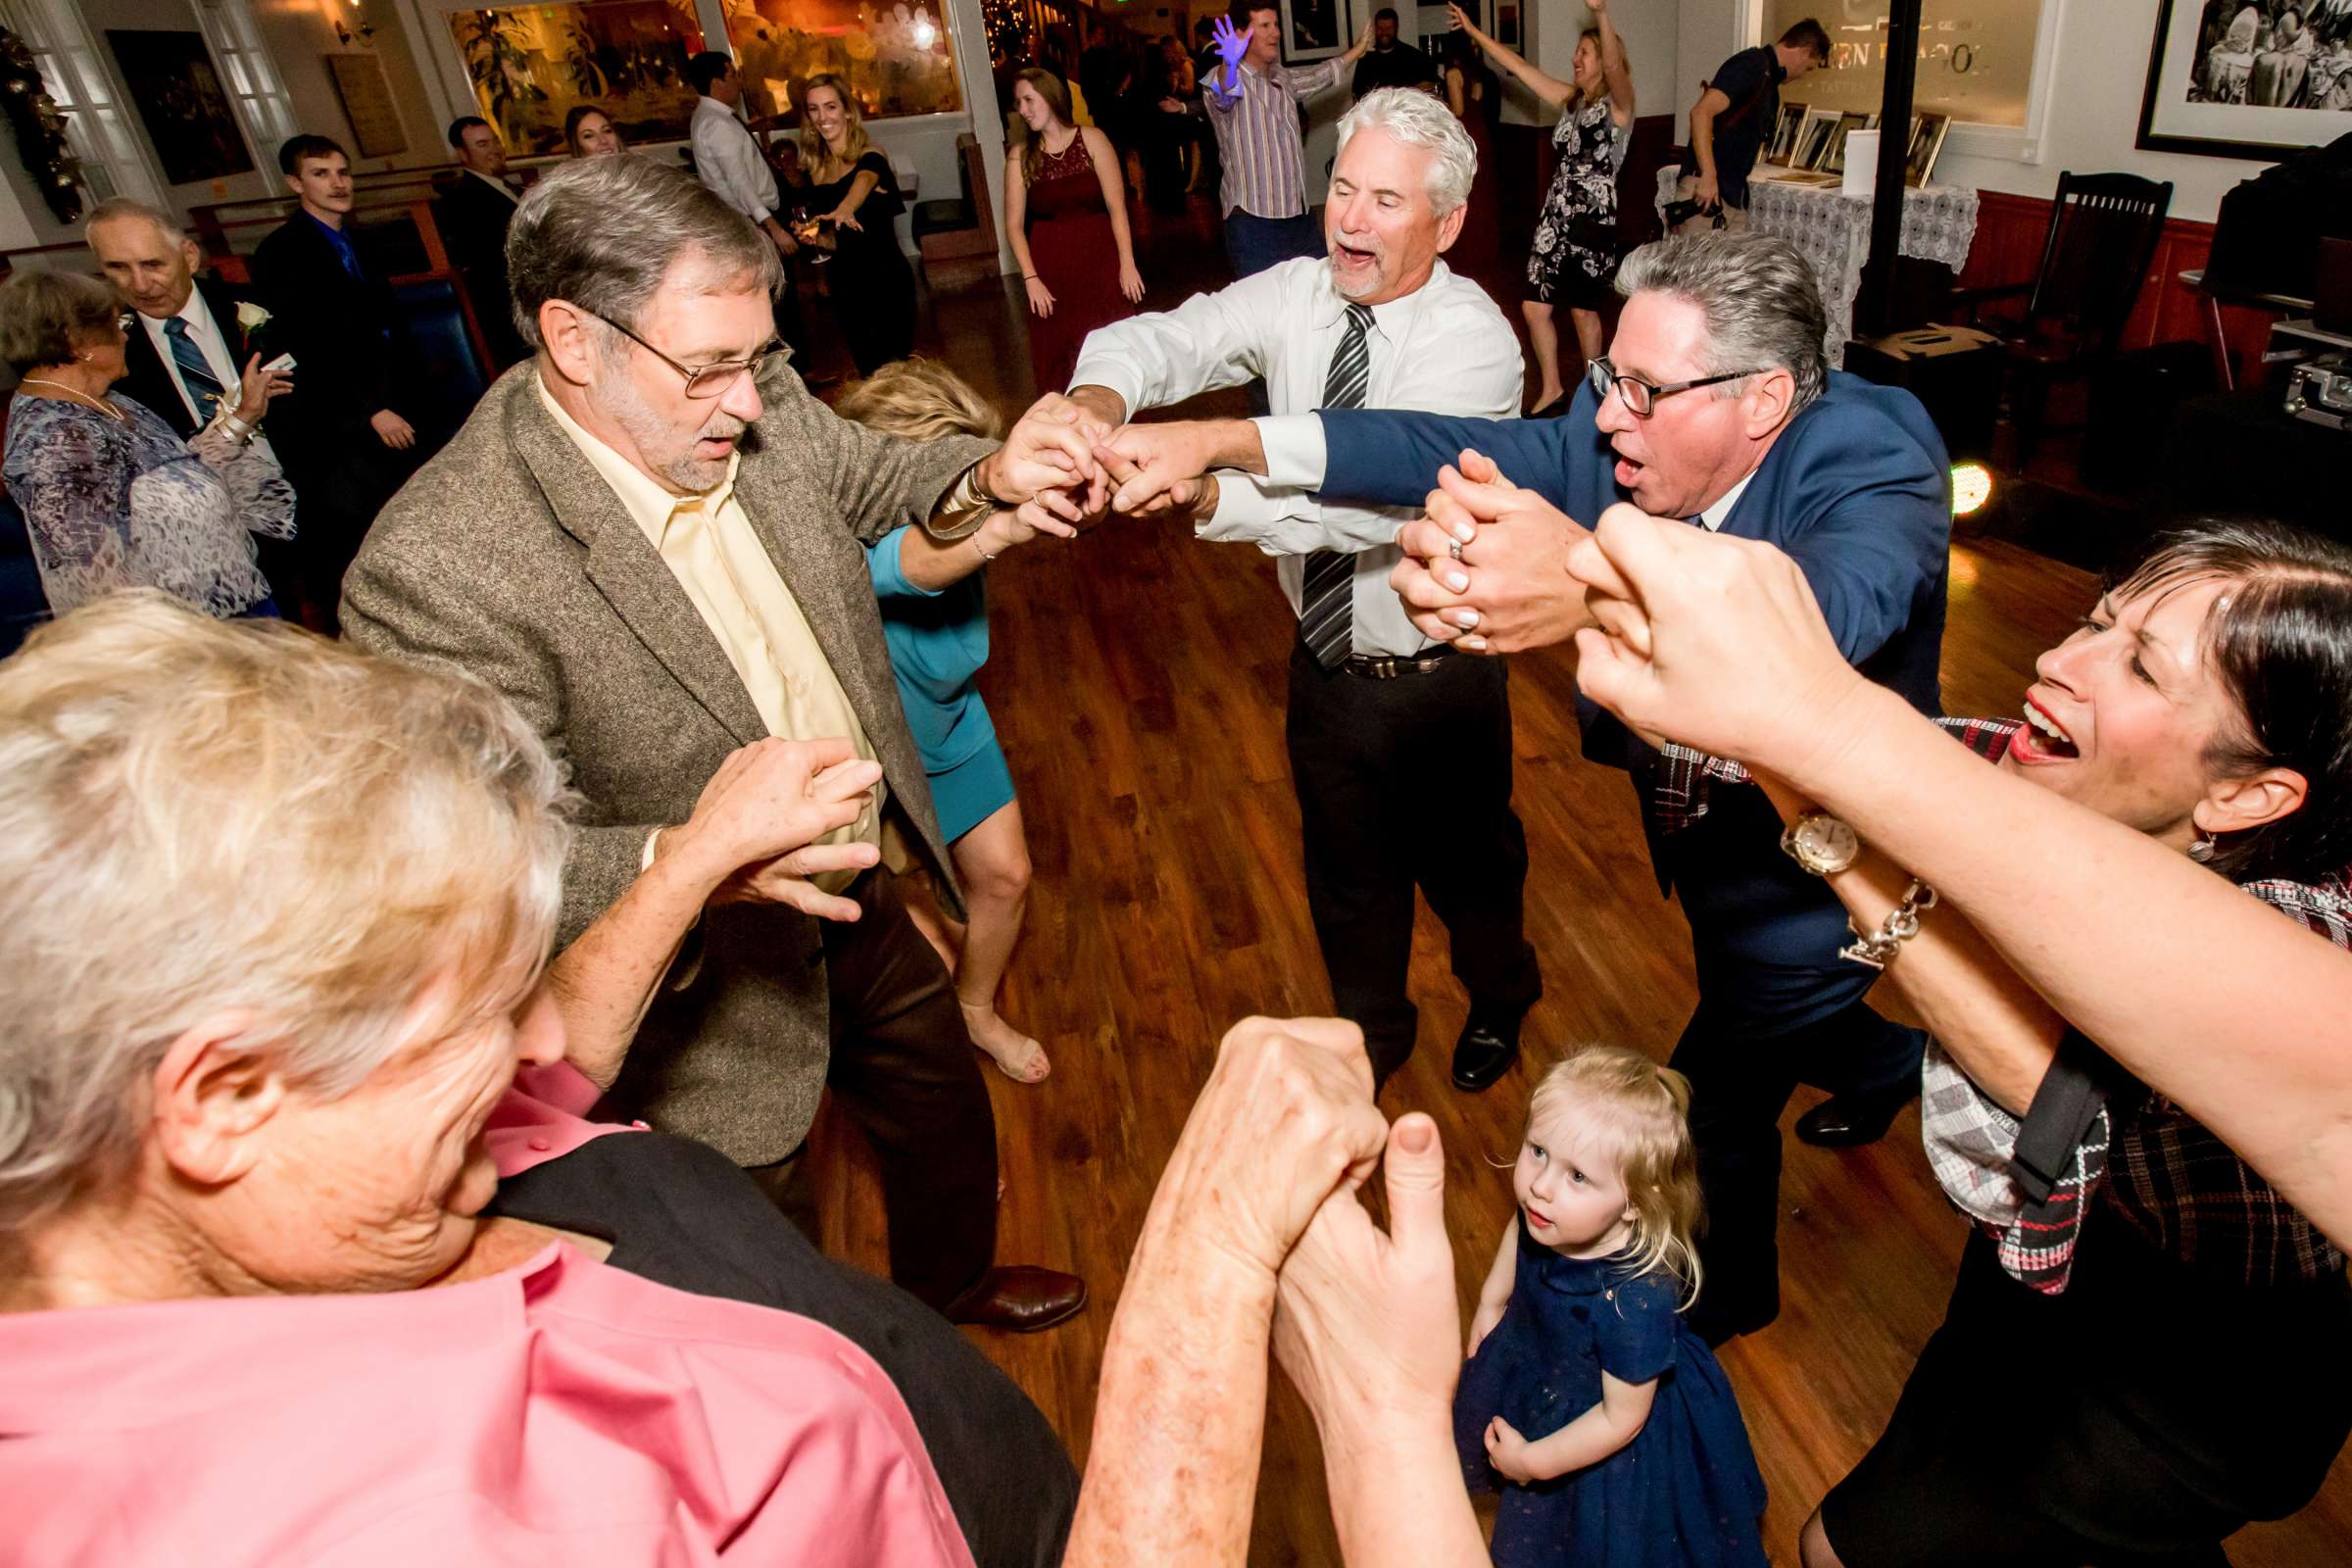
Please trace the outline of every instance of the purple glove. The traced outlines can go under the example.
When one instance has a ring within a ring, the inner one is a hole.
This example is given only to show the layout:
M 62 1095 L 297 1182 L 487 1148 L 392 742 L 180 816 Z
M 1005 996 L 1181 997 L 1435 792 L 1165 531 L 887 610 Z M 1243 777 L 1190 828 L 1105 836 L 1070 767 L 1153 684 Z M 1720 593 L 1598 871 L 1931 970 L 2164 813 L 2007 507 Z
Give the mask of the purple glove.
M 1230 97 L 1239 89 L 1237 70 L 1250 46 L 1250 36 L 1236 31 L 1229 17 L 1218 17 L 1212 30 L 1212 41 L 1225 68 L 1219 85 L 1220 94 Z

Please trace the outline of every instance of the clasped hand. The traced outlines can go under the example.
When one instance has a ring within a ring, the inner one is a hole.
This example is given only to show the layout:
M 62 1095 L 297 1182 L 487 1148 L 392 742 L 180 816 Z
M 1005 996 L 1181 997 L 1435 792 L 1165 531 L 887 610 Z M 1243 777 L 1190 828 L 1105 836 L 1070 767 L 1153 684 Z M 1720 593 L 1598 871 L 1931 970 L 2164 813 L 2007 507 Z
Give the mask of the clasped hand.
M 819 892 L 810 879 L 827 872 L 863 869 L 876 863 L 880 852 L 869 842 L 823 844 L 815 841 L 857 822 L 883 771 L 879 762 L 858 759 L 848 738 L 791 741 L 769 737 L 731 753 L 705 786 L 687 822 L 662 832 L 656 849 L 662 857 L 692 856 L 718 902 L 752 901 L 784 904 L 820 918 L 855 921 L 860 910 L 855 901 Z
M 1250 1018 L 1231 1028 L 1165 1172 L 1152 1209 L 1242 1272 L 1241 1289 L 1276 1282 L 1274 1344 L 1280 1363 L 1314 1411 L 1327 1444 L 1382 1441 L 1399 1423 L 1443 1422 L 1456 1375 L 1459 1332 L 1451 1249 L 1444 1222 L 1444 1152 L 1433 1121 L 1410 1114 L 1390 1129 L 1372 1102 L 1373 1082 L 1357 1027 L 1342 1020 Z M 1357 1199 L 1358 1189 L 1384 1159 L 1392 1230 L 1383 1234 Z
M 982 462 L 979 478 L 984 489 L 1008 509 L 1021 509 L 1032 503 L 1046 515 L 1074 527 L 1105 506 L 1110 488 L 1094 450 L 1111 431 L 1067 398 L 1048 393 L 1029 408 L 1011 429 L 1004 446 Z
M 1466 449 L 1457 464 L 1441 468 L 1439 487 L 1427 496 L 1425 516 L 1400 527 L 1396 542 L 1403 555 L 1390 580 L 1422 635 L 1477 653 L 1507 653 L 1563 642 L 1592 621 L 1579 585 L 1567 573 L 1567 551 L 1588 532 L 1541 496 L 1508 480 L 1489 458 Z

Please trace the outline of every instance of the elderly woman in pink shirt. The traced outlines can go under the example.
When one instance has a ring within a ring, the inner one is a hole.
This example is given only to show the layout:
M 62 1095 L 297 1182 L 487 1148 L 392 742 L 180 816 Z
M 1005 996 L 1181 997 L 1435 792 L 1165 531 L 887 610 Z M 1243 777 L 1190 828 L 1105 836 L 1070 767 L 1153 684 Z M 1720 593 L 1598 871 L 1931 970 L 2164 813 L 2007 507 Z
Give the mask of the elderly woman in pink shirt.
M 876 1281 L 835 1293 L 841 1327 L 778 1306 L 812 1294 L 786 1243 L 758 1247 L 747 1214 L 790 1230 L 721 1157 L 661 1134 L 583 1120 L 706 899 L 739 870 L 806 877 L 874 852 L 812 842 L 854 816 L 876 772 L 840 742 L 760 742 L 729 760 L 655 867 L 549 968 L 565 830 L 559 767 L 503 701 L 465 677 L 377 661 L 291 628 L 220 624 L 153 593 L 114 595 L 46 628 L 0 669 L 0 965 L 12 988 L 0 1077 L 0 1498 L 12 1560 L 48 1563 L 794 1562 L 887 1568 L 1025 1561 L 1132 1562 L 1240 1563 L 1248 1541 L 1269 1340 L 1320 1423 L 1341 1536 L 1356 1564 L 1476 1561 L 1479 1542 L 1446 1430 L 1459 1321 L 1443 1217 L 1443 1153 L 1427 1117 L 1384 1123 L 1357 1033 L 1337 1020 L 1247 1021 L 1230 1032 L 1146 1217 L 1105 1355 L 1091 1467 L 1071 1523 L 1066 1459 L 987 1466 L 1035 1451 L 1021 1416 L 969 1375 L 976 1357 L 945 1321 Z M 1385 1152 L 1393 1233 L 1375 1230 L 1354 1192 Z M 710 1295 L 655 1283 L 704 1270 Z

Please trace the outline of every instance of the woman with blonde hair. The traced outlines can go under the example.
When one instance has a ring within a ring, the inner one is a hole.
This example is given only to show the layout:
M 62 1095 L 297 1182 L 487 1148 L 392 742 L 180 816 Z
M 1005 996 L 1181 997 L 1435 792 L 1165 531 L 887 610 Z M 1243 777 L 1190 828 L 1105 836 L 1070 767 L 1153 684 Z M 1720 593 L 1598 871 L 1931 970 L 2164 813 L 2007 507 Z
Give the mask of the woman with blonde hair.
M 887 155 L 871 143 L 862 127 L 860 108 L 847 80 L 835 73 L 809 76 L 802 91 L 801 155 L 810 182 L 797 238 L 830 255 L 825 276 L 834 311 L 860 376 L 911 353 L 915 311 L 914 276 L 897 238 L 894 220 L 906 208 Z
M 1470 1487 L 1502 1491 L 1492 1546 L 1499 1568 L 1581 1565 L 1628 1568 L 1766 1568 L 1759 1528 L 1766 1494 L 1734 1394 L 1712 1353 L 1680 1314 L 1698 1295 L 1699 1180 L 1688 1119 L 1690 1086 L 1681 1074 L 1630 1050 L 1592 1046 L 1550 1068 L 1531 1096 L 1527 1131 L 1512 1172 L 1516 1207 L 1480 1297 L 1454 1406 L 1456 1444 Z
M 1144 284 L 1136 266 L 1120 159 L 1103 131 L 1074 123 L 1066 84 L 1051 71 L 1033 67 L 1018 72 L 1012 91 L 1014 111 L 1030 130 L 1026 138 L 1008 151 L 1004 181 L 1006 235 L 1021 271 L 1030 312 L 1029 350 L 1038 393 L 1065 390 L 1087 333 L 1128 315 L 1143 296 Z
M 1046 532 L 1069 537 L 1071 529 L 1032 507 L 997 514 L 974 535 L 945 544 L 919 528 L 902 526 L 869 548 L 868 559 L 902 705 L 924 761 L 941 826 L 965 897 L 970 921 L 959 934 L 936 911 L 911 903 L 908 908 L 956 976 L 958 1000 L 972 1042 L 1013 1080 L 1034 1084 L 1051 1071 L 1043 1047 L 998 1014 L 996 997 L 1022 924 L 1031 870 L 1021 813 L 1007 765 L 975 678 L 989 652 L 982 569 L 1004 550 Z M 888 433 L 921 440 L 959 434 L 998 437 L 1000 416 L 973 389 L 937 362 L 918 358 L 891 365 L 843 393 L 836 409 L 842 416 Z
M 1619 261 L 1617 181 L 1629 147 L 1637 105 L 1628 58 L 1603 0 L 1587 0 L 1592 23 L 1574 47 L 1571 80 L 1554 78 L 1479 29 L 1458 4 L 1448 5 L 1453 26 L 1546 104 L 1560 111 L 1551 140 L 1555 157 L 1551 186 L 1544 199 L 1527 268 L 1527 295 L 1522 304 L 1541 376 L 1533 416 L 1564 412 L 1568 401 L 1553 312 L 1565 303 L 1585 361 L 1599 359 L 1604 345 L 1602 312 L 1609 304 Z

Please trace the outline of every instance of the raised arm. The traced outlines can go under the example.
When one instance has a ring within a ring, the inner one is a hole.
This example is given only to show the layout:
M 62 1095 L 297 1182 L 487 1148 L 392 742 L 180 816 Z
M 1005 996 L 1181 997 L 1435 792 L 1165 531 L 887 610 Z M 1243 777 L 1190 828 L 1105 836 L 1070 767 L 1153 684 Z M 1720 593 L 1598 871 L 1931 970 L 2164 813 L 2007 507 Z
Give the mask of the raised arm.
M 1470 448 L 1485 454 L 1517 482 L 1552 494 L 1567 466 L 1567 442 L 1592 436 L 1591 424 L 1574 419 L 1483 419 L 1416 413 L 1325 410 L 1309 417 L 1320 422 L 1322 461 L 1319 468 L 1271 464 L 1268 477 L 1276 482 L 1301 484 L 1328 498 L 1344 498 L 1374 505 L 1418 506 L 1437 485 L 1439 470 Z M 1288 420 L 1267 420 L 1268 425 L 1291 427 Z
M 1903 942 L 1886 974 L 1940 1043 L 1980 1088 L 2015 1116 L 2024 1117 L 2055 1057 L 2067 1024 L 1956 906 L 1940 906 L 1922 918 L 1918 934 Z M 1824 879 L 1848 909 L 1857 932 L 1877 933 L 1910 888 L 1911 874 L 1876 847 L 1867 845 L 1851 868 Z M 1769 771 L 1752 774 L 1787 823 L 1810 808 L 1807 800 Z
M 1558 109 L 1576 95 L 1576 87 L 1540 70 L 1518 53 L 1501 44 L 1478 27 L 1461 6 L 1449 2 L 1447 10 L 1453 27 L 1464 32 L 1494 65 L 1514 76 L 1548 106 Z M 1465 111 L 1457 104 L 1452 111 L 1458 115 Z
M 1368 1175 L 1387 1139 L 1357 1029 L 1339 1020 L 1252 1020 L 1228 1031 L 1209 1079 L 1164 1169 L 1137 1245 L 1105 1346 L 1088 1465 L 1064 1560 L 1066 1568 L 1154 1567 L 1171 1563 L 1239 1568 L 1247 1552 L 1263 1426 L 1268 1345 L 1280 1269 L 1298 1239 L 1332 1193 Z
M 1600 603 L 1603 627 L 1579 634 L 1580 685 L 1636 728 L 1770 768 L 1961 909 L 2052 1007 L 2125 1067 L 2194 1115 L 2340 1245 L 2352 1240 L 2352 956 L 2137 831 L 1982 764 L 1895 695 L 1861 678 L 1840 657 L 1800 571 L 1771 547 L 1659 522 L 1618 508 L 1571 555 L 1572 569 Z
M 1613 118 L 1618 126 L 1628 126 L 1636 115 L 1636 95 L 1627 55 L 1608 10 L 1608 0 L 1586 0 L 1598 35 L 1603 78 L 1608 88 Z

